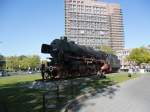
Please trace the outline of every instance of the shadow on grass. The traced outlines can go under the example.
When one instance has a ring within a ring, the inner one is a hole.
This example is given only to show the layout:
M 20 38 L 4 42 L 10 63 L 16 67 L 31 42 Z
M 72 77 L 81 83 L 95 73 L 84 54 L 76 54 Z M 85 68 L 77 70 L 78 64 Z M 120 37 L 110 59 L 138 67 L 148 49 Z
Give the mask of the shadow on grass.
M 9 84 L 1 86 L 0 87 L 0 112 L 2 111 L 3 112 L 41 112 L 42 110 L 42 94 L 46 91 L 40 90 L 29 89 L 21 86 L 22 85 L 26 83 L 17 83 L 15 84 Z
M 57 93 L 58 92 L 57 89 L 46 91 L 47 90 L 35 89 L 30 89 L 23 86 L 28 83 L 22 83 L 8 84 L 0 86 L 0 112 L 42 112 L 43 107 L 42 103 L 43 101 L 42 97 L 45 92 L 46 92 L 46 94 L 53 97 L 53 99 L 49 99 L 48 102 L 49 104 L 54 103 L 61 105 L 62 104 L 63 106 L 69 102 L 69 101 L 74 99 L 78 96 L 89 93 L 91 94 L 87 96 L 86 95 L 78 100 L 74 101 L 72 104 L 76 106 L 69 105 L 68 108 L 69 109 L 73 109 L 76 111 L 80 109 L 81 103 L 83 101 L 89 98 L 93 97 L 97 97 L 98 94 L 100 94 L 104 96 L 109 96 L 109 98 L 113 98 L 113 97 L 118 89 L 120 87 L 114 88 L 110 87 L 116 83 L 114 82 L 108 78 L 104 79 L 100 79 L 95 76 L 93 76 L 89 77 L 79 78 L 66 80 L 58 81 L 51 81 L 51 83 L 55 83 L 56 88 L 58 84 L 59 90 L 59 95 L 63 95 L 66 97 L 64 98 L 56 99 Z M 58 112 L 61 110 L 57 109 L 57 112 Z M 48 83 L 46 82 L 45 82 L 43 83 Z M 50 112 L 52 112 L 51 109 Z M 56 110 L 53 111 L 56 112 Z
M 66 108 L 69 110 L 72 110 L 76 112 L 78 110 L 79 110 L 82 105 L 81 104 L 83 101 L 89 99 L 89 98 L 98 97 L 99 94 L 103 96 L 106 96 L 112 99 L 117 91 L 118 91 L 119 87 L 119 86 L 112 87 L 112 85 L 116 84 L 115 82 L 108 78 L 102 79 L 98 78 L 95 76 L 91 76 L 91 77 L 71 79 L 67 80 L 60 81 L 60 82 L 56 84 L 59 88 L 55 94 L 56 95 L 58 94 L 56 94 L 59 90 L 59 95 L 63 95 L 65 96 L 64 101 L 62 98 L 61 101 L 58 101 L 56 102 L 63 105 L 66 104 L 77 97 L 78 96 L 82 96 L 76 100 L 72 101 L 70 105 Z M 47 95 L 52 96 L 53 94 L 52 90 L 51 90 L 46 93 Z M 54 99 L 55 102 L 58 99 Z M 52 82 L 55 83 L 55 81 Z M 50 103 L 52 103 L 51 101 Z M 94 105 L 93 103 L 92 105 Z
M 104 79 L 99 79 L 95 77 L 87 80 L 85 79 L 86 80 L 82 79 L 80 82 L 82 83 L 80 83 L 75 86 L 74 85 L 75 90 L 77 93 L 77 95 L 81 94 L 85 94 L 75 100 L 67 107 L 67 111 L 72 110 L 73 112 L 77 112 L 82 106 L 86 106 L 81 103 L 86 100 L 87 100 L 87 99 L 100 97 L 100 95 L 105 97 L 109 97 L 111 100 L 115 95 L 115 93 L 119 90 L 119 86 L 113 87 L 112 86 L 116 84 L 116 83 L 112 81 L 108 78 Z M 96 105 L 93 103 L 89 104 L 92 105 Z

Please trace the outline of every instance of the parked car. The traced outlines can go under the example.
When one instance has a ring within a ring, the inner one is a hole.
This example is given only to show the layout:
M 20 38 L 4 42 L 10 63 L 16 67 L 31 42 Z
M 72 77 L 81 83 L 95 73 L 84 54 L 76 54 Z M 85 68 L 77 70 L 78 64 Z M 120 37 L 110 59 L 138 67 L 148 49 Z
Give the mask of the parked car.
M 2 70 L 0 72 L 0 76 L 6 76 L 6 71 Z
M 3 74 L 2 70 L 1 72 L 0 70 L 0 76 L 4 75 Z
M 0 70 L 0 74 L 1 78 L 3 76 L 8 76 L 7 72 L 4 70 Z
M 32 74 L 33 72 L 32 71 L 28 71 L 28 74 Z

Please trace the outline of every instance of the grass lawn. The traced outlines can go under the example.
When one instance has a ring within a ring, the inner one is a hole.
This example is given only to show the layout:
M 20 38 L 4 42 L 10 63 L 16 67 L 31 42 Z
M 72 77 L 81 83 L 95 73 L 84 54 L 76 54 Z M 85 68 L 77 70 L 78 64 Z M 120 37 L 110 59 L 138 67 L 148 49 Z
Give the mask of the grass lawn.
M 141 75 L 139 74 L 133 74 L 132 77 L 128 77 L 128 73 L 123 73 L 117 74 L 119 73 L 115 73 L 112 75 L 108 76 L 108 78 L 116 83 L 120 83 L 126 81 L 130 79 L 136 78 L 137 77 Z
M 39 90 L 29 89 L 21 86 L 30 82 L 41 78 L 40 74 L 35 74 L 33 75 L 18 75 L 6 77 L 1 77 L 0 80 L 0 102 L 1 108 L 2 108 L 8 112 L 41 112 L 42 110 L 42 94 L 46 91 L 42 90 Z M 0 110 L 1 111 L 3 109 Z
M 77 85 L 75 88 L 78 93 L 76 94 L 84 94 L 85 92 L 87 93 L 89 91 L 95 91 L 102 88 L 106 88 L 106 87 L 114 85 L 120 83 L 124 82 L 128 80 L 133 79 L 141 75 L 139 74 L 133 74 L 132 77 L 128 77 L 128 73 L 115 73 L 111 74 L 108 74 L 106 78 L 102 79 L 93 78 L 93 79 L 91 78 L 90 80 L 86 81 L 85 80 L 81 81 L 81 84 Z M 83 82 L 85 83 L 82 83 Z
M 36 80 L 41 79 L 41 75 L 40 74 L 36 74 L 32 75 L 28 74 L 26 75 L 17 75 L 6 77 L 0 77 L 0 86 L 2 86 L 10 84 L 26 83 L 29 82 Z
M 6 77 L 0 77 L 0 111 L 4 109 L 3 108 L 9 112 L 42 112 L 42 96 L 45 91 L 46 93 L 46 90 L 43 90 L 29 89 L 22 86 L 28 83 L 41 78 L 40 74 L 36 74 L 34 75 L 18 75 Z M 81 82 L 79 86 L 76 86 L 76 88 L 78 92 L 76 95 L 76 96 L 78 95 L 84 90 L 89 87 L 96 89 L 99 88 L 107 87 L 107 86 L 122 82 L 130 79 L 133 78 L 137 77 L 139 75 L 134 75 L 130 78 L 127 75 L 127 73 L 115 73 L 117 74 L 107 76 L 107 78 L 105 79 L 98 79 L 94 80 L 94 79 L 86 81 L 85 83 L 80 80 Z M 70 89 L 66 89 L 67 92 Z M 85 81 L 83 77 L 83 81 Z

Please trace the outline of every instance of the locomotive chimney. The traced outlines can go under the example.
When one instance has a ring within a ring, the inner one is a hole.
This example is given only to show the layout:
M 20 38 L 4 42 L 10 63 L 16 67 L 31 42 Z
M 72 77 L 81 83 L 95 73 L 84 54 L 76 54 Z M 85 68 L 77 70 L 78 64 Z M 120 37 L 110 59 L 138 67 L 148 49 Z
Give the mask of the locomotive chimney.
M 67 41 L 67 37 L 65 36 L 64 35 L 64 40 Z
M 59 39 L 66 41 L 67 41 L 67 37 L 65 36 L 63 36 Z

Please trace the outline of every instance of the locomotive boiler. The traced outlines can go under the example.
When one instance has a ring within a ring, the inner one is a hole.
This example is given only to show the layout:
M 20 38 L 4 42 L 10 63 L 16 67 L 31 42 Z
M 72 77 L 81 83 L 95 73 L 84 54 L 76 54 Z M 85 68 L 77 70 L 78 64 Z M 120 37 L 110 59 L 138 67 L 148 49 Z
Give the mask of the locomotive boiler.
M 52 41 L 50 45 L 46 44 L 42 44 L 41 51 L 42 53 L 46 53 L 50 54 L 50 62 L 49 62 L 45 65 L 46 64 L 42 64 L 41 70 L 43 79 L 45 79 L 52 78 L 50 79 L 56 78 L 60 79 L 61 78 L 67 78 L 72 77 L 85 76 L 92 75 L 100 73 L 100 74 L 108 72 L 116 71 L 120 68 L 120 64 L 118 59 L 115 55 L 104 53 L 106 52 L 100 51 L 96 51 L 93 49 L 92 48 L 79 45 L 75 44 L 74 42 L 70 41 L 67 40 L 67 37 L 61 37 L 61 39 L 56 39 Z M 103 72 L 102 67 L 106 69 Z

